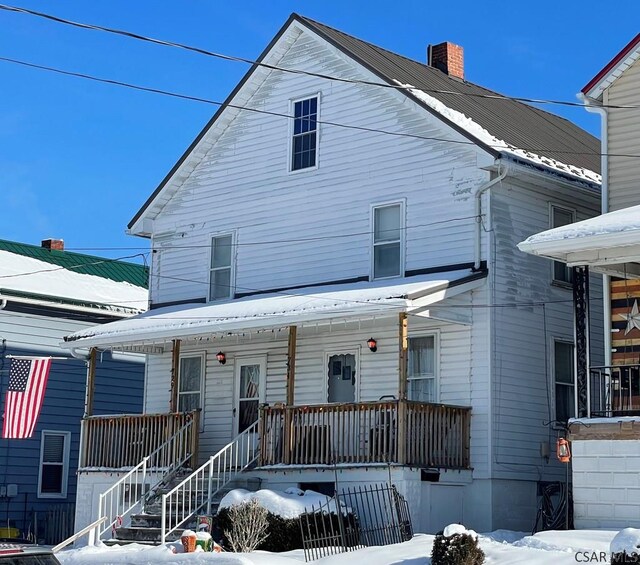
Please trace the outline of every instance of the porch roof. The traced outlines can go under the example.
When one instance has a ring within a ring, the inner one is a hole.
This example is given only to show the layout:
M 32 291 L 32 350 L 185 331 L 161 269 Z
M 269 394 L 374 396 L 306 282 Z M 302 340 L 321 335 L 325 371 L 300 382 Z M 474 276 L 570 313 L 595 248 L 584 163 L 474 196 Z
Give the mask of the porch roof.
M 571 266 L 590 266 L 601 272 L 627 278 L 640 276 L 640 233 L 640 206 L 634 206 L 605 214 L 589 219 L 535 234 L 518 244 L 518 248 L 524 252 L 564 262 Z
M 383 315 L 406 311 L 425 314 L 427 306 L 482 285 L 487 272 L 472 273 L 468 270 L 416 276 L 400 279 L 311 287 L 242 298 L 221 303 L 173 306 L 155 309 L 127 319 L 88 328 L 69 335 L 61 345 L 67 348 L 131 346 L 169 341 L 175 338 L 193 337 L 215 333 L 230 333 L 271 328 L 294 324 L 312 324 L 365 316 Z

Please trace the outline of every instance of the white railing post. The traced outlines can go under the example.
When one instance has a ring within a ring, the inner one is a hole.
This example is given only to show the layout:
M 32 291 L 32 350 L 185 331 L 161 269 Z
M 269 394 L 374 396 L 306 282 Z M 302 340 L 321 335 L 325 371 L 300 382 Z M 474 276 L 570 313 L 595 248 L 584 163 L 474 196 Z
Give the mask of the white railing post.
M 106 513 L 106 508 L 105 499 L 104 501 L 105 496 L 102 492 L 99 496 L 98 512 L 97 519 L 107 518 Z M 99 532 L 98 531 L 97 541 L 99 541 L 101 537 Z M 103 508 L 103 503 L 105 506 L 104 511 Z M 95 543 L 96 539 L 95 541 L 94 539 L 94 545 Z
M 213 466 L 214 456 L 211 456 L 209 460 L 209 465 L 208 463 L 209 469 L 208 487 L 207 506 L 207 515 L 211 515 L 211 504 L 212 490 L 213 470 Z
M 142 476 L 142 482 L 140 496 L 142 501 L 143 500 L 146 493 L 146 481 L 147 469 L 149 458 L 149 456 L 147 456 L 143 459 Z
M 166 517 L 167 513 L 166 512 L 167 494 L 163 494 L 162 497 L 161 520 L 161 544 L 165 545 L 166 541 Z

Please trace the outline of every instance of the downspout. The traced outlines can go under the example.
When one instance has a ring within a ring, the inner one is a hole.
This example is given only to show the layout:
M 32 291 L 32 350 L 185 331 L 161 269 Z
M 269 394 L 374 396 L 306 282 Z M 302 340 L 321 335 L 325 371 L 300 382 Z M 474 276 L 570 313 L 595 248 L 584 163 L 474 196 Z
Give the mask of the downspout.
M 496 162 L 498 166 L 498 171 L 503 168 L 502 174 L 499 172 L 498 176 L 482 185 L 476 190 L 475 197 L 475 210 L 476 226 L 475 237 L 474 260 L 474 264 L 473 271 L 479 271 L 481 263 L 481 248 L 482 226 L 482 202 L 481 204 L 482 195 L 493 186 L 503 180 L 507 176 L 509 169 L 507 165 L 503 165 L 499 159 Z
M 599 106 L 592 105 L 593 100 L 580 92 L 578 95 L 579 100 L 585 104 L 585 109 L 589 112 L 599 114 L 601 118 L 601 174 L 602 178 L 601 185 L 601 214 L 606 214 L 609 210 L 608 167 L 608 116 L 607 109 Z M 609 275 L 603 275 L 603 300 L 604 354 L 604 366 L 611 366 L 612 350 L 611 317 L 611 287 Z

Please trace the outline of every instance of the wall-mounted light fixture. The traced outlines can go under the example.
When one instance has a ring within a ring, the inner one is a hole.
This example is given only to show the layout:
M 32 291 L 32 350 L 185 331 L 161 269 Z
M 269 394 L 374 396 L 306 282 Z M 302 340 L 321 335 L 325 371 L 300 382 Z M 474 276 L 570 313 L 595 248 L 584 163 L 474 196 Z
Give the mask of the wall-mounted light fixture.
M 221 351 L 216 354 L 216 358 L 218 362 L 222 365 L 224 365 L 226 362 L 226 356 L 224 352 Z
M 377 351 L 377 341 L 372 337 L 367 340 L 367 345 L 370 350 L 370 351 L 375 352 Z

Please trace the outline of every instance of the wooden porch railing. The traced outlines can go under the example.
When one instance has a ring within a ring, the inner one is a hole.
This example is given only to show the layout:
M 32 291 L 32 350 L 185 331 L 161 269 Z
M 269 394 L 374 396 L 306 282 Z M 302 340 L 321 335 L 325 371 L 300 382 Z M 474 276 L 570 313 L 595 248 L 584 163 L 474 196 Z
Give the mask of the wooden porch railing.
M 465 407 L 407 401 L 392 400 L 387 401 L 299 406 L 263 407 L 261 411 L 260 442 L 260 465 L 284 464 L 303 465 L 345 463 L 395 463 L 422 467 L 469 468 L 469 452 L 471 408 Z
M 197 463 L 199 431 L 199 411 L 182 413 L 92 416 L 82 420 L 82 447 L 80 461 L 80 468 L 123 468 L 136 466 L 147 456 L 154 454 L 148 464 L 149 468 L 166 468 L 178 460 L 183 461 L 187 458 L 191 459 L 191 466 Z M 167 448 L 161 449 L 164 443 L 182 430 Z

